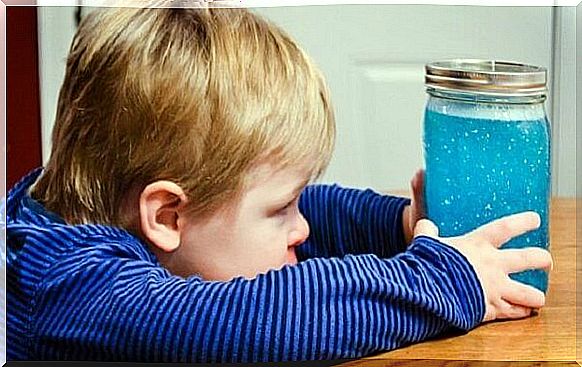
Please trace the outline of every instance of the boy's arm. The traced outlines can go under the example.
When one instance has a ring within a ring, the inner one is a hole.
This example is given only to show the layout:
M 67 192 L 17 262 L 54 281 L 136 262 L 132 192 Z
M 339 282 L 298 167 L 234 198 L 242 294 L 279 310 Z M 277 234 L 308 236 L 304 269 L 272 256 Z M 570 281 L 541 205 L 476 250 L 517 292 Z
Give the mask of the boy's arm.
M 297 249 L 298 258 L 302 260 L 314 257 L 341 257 L 347 254 L 358 254 L 371 253 L 381 257 L 389 257 L 405 250 L 407 245 L 403 228 L 403 216 L 405 208 L 410 204 L 410 199 L 380 194 L 370 189 L 364 190 L 349 188 L 344 188 L 337 185 L 312 185 L 306 187 L 300 198 L 299 207 L 310 226 L 310 235 L 307 241 Z
M 119 258 L 114 250 L 109 259 L 97 254 L 88 256 L 80 251 L 66 256 L 58 271 L 51 272 L 36 300 L 34 355 L 40 359 L 92 359 L 150 361 L 246 362 L 353 358 L 379 351 L 385 351 L 434 336 L 447 330 L 469 330 L 482 321 L 485 313 L 484 295 L 474 269 L 460 252 L 429 237 L 419 236 L 407 251 L 389 259 L 382 259 L 374 255 L 349 255 L 343 258 L 313 259 L 261 275 L 251 280 L 240 278 L 227 282 L 208 282 L 196 277 L 185 279 L 169 275 L 164 269 L 149 262 Z

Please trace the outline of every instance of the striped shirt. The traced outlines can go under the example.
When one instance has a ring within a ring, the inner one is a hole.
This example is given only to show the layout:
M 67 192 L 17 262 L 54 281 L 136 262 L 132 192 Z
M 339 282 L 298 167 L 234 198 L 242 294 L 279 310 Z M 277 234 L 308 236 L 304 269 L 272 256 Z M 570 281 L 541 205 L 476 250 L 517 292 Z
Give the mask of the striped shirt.
M 482 321 L 485 310 L 483 291 L 472 267 L 458 251 L 429 237 L 419 236 L 408 247 L 404 242 L 401 216 L 408 199 L 382 195 L 370 190 L 360 190 L 324 185 L 307 186 L 300 198 L 300 209 L 311 226 L 311 235 L 298 250 L 299 263 L 261 274 L 253 279 L 236 278 L 229 281 L 208 281 L 196 276 L 186 278 L 170 275 L 140 239 L 122 229 L 103 225 L 69 225 L 28 196 L 27 190 L 40 174 L 39 168 L 27 176 L 9 192 L 7 203 L 7 360 L 60 360 L 242 362 L 355 358 L 421 341 L 448 330 L 467 331 Z

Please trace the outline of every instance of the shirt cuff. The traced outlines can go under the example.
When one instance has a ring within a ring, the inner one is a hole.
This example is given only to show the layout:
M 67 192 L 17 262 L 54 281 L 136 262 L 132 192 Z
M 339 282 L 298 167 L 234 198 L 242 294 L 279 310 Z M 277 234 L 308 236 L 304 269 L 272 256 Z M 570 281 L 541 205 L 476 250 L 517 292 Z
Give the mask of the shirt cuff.
M 452 290 L 457 298 L 457 306 L 461 308 L 461 314 L 467 317 L 457 320 L 457 327 L 462 330 L 466 331 L 472 329 L 483 321 L 486 312 L 485 297 L 480 281 L 474 268 L 463 254 L 456 249 L 436 239 L 426 236 L 418 236 L 413 241 L 409 248 L 409 250 L 414 252 L 428 261 L 435 264 L 435 268 L 452 275 L 448 276 Z

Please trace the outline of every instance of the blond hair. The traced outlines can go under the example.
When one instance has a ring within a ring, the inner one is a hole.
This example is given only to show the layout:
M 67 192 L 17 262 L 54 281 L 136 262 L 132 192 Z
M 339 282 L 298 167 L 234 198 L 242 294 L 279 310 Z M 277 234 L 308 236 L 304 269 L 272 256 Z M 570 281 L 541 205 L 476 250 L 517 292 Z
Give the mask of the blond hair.
M 98 10 L 83 20 L 74 38 L 67 62 L 65 79 L 60 91 L 51 155 L 45 170 L 31 192 L 36 199 L 71 223 L 98 223 L 124 226 L 119 207 L 131 188 L 141 188 L 157 180 L 170 180 L 181 186 L 189 199 L 190 209 L 196 213 L 211 212 L 232 199 L 242 190 L 245 174 L 254 163 L 266 159 L 282 167 L 297 164 L 307 164 L 314 179 L 327 167 L 333 149 L 335 128 L 329 94 L 321 73 L 292 39 L 275 26 L 244 9 L 168 9 L 120 8 Z

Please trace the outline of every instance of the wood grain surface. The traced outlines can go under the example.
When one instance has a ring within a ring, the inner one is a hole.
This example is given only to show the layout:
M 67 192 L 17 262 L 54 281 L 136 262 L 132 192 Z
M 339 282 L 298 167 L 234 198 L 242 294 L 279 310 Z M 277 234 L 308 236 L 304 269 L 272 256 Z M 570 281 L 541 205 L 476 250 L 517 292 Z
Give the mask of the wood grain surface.
M 551 205 L 550 232 L 550 248 L 554 261 L 554 267 L 550 274 L 550 281 L 545 306 L 539 314 L 526 319 L 482 324 L 465 335 L 449 335 L 392 351 L 371 356 L 343 364 L 342 366 L 479 366 L 487 367 L 506 366 L 515 367 L 538 366 L 578 366 L 576 355 L 576 277 L 581 274 L 576 268 L 576 200 L 554 198 Z

